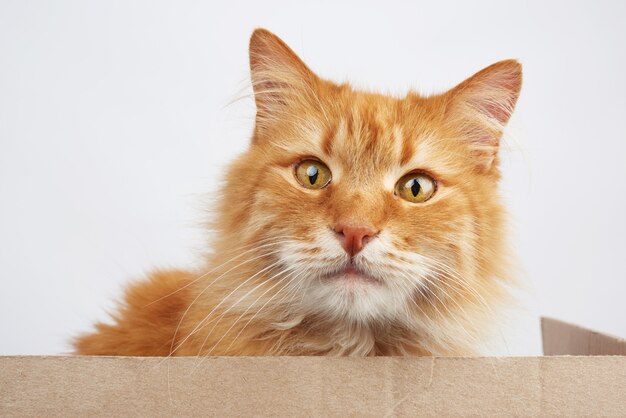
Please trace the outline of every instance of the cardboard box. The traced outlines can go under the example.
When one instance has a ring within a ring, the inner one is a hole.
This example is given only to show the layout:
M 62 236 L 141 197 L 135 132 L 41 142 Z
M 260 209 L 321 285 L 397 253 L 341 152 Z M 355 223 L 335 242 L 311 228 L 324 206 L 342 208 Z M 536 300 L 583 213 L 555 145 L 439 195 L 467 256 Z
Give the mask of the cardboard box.
M 204 358 L 58 357 L 0 357 L 0 416 L 334 416 L 468 416 L 538 416 L 626 416 L 626 341 L 549 319 L 542 319 L 544 357 L 486 357 L 468 358 L 416 357 L 339 358 L 333 357 L 223 357 Z

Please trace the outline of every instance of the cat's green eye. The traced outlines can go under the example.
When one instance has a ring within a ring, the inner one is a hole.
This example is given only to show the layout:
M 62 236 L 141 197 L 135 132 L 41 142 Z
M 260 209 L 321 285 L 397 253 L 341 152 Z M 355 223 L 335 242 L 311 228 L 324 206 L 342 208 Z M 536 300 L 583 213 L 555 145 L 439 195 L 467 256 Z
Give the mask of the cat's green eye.
M 306 188 L 311 189 L 320 189 L 325 187 L 331 182 L 331 171 L 325 164 L 320 161 L 311 159 L 307 159 L 298 163 L 295 168 L 295 176 L 299 183 Z
M 409 173 L 401 178 L 397 183 L 395 189 L 395 193 L 403 199 L 413 203 L 421 203 L 426 201 L 432 197 L 436 189 L 435 181 L 430 177 L 421 173 Z

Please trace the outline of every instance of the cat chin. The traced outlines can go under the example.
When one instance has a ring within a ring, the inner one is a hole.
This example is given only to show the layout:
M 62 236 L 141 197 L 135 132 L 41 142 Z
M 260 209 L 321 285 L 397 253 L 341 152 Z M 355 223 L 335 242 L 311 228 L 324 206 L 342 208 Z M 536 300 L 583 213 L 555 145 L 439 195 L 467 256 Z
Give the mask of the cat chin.
M 406 301 L 379 279 L 365 274 L 341 272 L 337 274 L 325 277 L 315 281 L 309 286 L 303 299 L 304 310 L 316 316 L 321 316 L 333 321 L 346 321 L 365 324 L 392 320 L 402 313 L 402 308 Z

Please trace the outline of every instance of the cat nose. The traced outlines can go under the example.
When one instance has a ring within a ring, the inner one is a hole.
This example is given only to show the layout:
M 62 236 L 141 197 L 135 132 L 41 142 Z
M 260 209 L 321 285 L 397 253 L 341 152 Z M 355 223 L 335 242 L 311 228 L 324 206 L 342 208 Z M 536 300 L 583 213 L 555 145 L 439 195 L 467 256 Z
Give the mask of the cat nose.
M 339 235 L 338 237 L 342 242 L 342 246 L 347 253 L 351 256 L 353 256 L 360 252 L 368 241 L 379 232 L 369 226 L 363 225 L 351 225 L 338 223 L 333 229 Z

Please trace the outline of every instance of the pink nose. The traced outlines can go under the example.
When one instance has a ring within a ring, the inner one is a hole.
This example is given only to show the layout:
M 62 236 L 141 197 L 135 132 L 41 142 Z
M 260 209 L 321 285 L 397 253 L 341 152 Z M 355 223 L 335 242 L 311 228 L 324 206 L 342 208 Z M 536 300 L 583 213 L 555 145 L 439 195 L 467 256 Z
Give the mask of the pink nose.
M 340 235 L 339 237 L 342 241 L 342 246 L 347 253 L 351 256 L 353 256 L 362 250 L 365 244 L 368 242 L 370 238 L 376 235 L 377 231 L 368 226 L 362 225 L 348 225 L 339 223 L 333 229 Z

